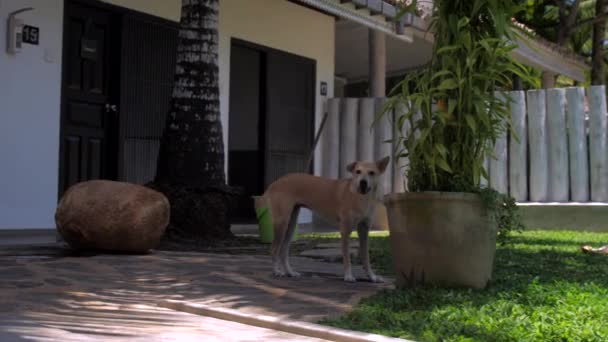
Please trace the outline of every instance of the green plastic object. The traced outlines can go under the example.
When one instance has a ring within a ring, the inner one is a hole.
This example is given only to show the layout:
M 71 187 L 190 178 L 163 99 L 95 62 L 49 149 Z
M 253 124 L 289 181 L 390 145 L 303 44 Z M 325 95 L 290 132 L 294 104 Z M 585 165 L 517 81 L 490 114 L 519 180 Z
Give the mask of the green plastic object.
M 260 237 L 260 241 L 264 243 L 272 243 L 274 235 L 272 216 L 270 213 L 270 209 L 266 207 L 256 209 L 256 214 L 258 221 L 259 233 Z M 297 238 L 298 227 L 296 224 L 294 234 L 292 241 L 295 241 Z

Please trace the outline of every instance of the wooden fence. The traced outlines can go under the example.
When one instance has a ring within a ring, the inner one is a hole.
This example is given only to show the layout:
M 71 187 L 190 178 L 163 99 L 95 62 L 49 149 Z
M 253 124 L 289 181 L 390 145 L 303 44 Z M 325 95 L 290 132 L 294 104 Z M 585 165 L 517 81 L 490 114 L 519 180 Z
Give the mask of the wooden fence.
M 608 130 L 606 100 L 604 86 L 594 86 L 586 89 L 580 87 L 508 92 L 514 102 L 510 109 L 514 133 L 519 139 L 509 136 L 500 137 L 494 147 L 494 158 L 488 158 L 486 163 L 490 178 L 484 182 L 497 190 L 511 195 L 519 202 L 608 202 Z M 375 116 L 387 100 L 383 98 L 334 98 L 327 102 L 328 119 L 319 144 L 321 159 L 321 172 L 323 176 L 335 178 L 347 176 L 346 165 L 355 160 L 376 160 L 392 153 L 393 147 L 384 141 L 394 137 L 391 113 L 372 127 Z M 382 185 L 385 192 L 404 192 L 403 168 L 407 167 L 407 160 L 402 159 L 386 172 Z

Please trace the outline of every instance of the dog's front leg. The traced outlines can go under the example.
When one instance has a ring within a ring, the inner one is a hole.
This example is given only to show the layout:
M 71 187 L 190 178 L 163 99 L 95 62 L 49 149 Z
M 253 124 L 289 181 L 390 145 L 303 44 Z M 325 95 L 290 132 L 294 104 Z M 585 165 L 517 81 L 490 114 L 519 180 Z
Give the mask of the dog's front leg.
M 376 283 L 380 283 L 385 281 L 382 277 L 376 275 L 373 270 L 370 263 L 369 250 L 369 228 L 370 226 L 369 221 L 365 220 L 358 224 L 357 229 L 359 241 L 359 256 L 362 262 L 363 267 L 370 281 Z
M 341 227 L 341 238 L 342 252 L 344 268 L 344 281 L 349 282 L 356 282 L 356 280 L 352 273 L 350 255 L 350 246 L 349 246 L 351 230 L 351 222 L 342 222 Z

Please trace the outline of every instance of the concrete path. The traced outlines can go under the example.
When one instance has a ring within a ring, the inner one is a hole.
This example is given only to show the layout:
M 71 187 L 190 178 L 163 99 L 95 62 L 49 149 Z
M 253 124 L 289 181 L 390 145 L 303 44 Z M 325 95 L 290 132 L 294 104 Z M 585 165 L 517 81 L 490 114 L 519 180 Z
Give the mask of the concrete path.
M 319 341 L 312 339 L 240 324 L 166 310 L 156 306 L 161 300 L 174 299 L 240 310 L 244 312 L 315 322 L 322 318 L 340 314 L 348 310 L 361 299 L 381 289 L 392 287 L 391 283 L 380 285 L 367 282 L 348 284 L 341 281 L 342 265 L 300 257 L 292 258 L 292 266 L 303 274 L 302 279 L 278 279 L 270 276 L 271 264 L 268 256 L 170 252 L 158 251 L 143 256 L 121 255 L 99 255 L 84 257 L 66 256 L 62 250 L 50 248 L 37 253 L 0 251 L 0 341 L 36 340 L 41 341 L 139 341 L 186 341 L 190 340 L 219 341 Z M 363 279 L 363 270 L 355 266 L 355 275 Z

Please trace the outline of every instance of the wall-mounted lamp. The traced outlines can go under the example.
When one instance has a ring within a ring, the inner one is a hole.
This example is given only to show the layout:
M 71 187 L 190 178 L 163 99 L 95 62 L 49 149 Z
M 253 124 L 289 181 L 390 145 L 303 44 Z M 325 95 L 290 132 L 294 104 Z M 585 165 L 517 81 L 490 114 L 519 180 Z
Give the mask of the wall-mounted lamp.
M 11 54 L 15 54 L 20 52 L 22 47 L 23 39 L 23 27 L 24 25 L 22 20 L 15 16 L 24 12 L 34 10 L 30 7 L 20 9 L 9 14 L 7 25 L 7 53 Z

